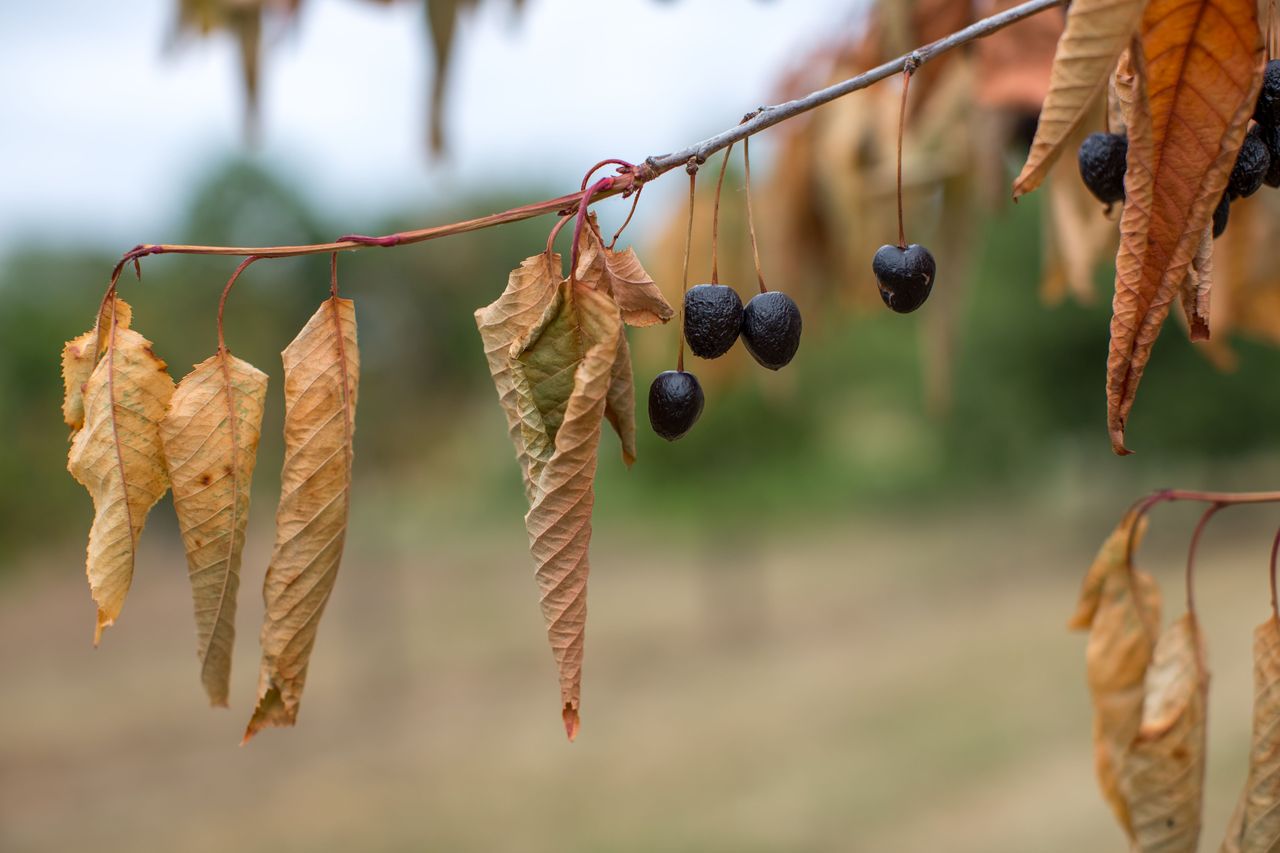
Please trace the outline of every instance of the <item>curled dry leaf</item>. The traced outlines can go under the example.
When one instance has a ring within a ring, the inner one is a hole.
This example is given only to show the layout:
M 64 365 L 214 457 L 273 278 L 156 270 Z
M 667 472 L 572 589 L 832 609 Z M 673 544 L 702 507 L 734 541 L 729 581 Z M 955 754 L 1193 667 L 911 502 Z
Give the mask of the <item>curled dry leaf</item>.
M 1078 130 L 1098 95 L 1102 92 L 1117 61 L 1139 26 L 1146 0 L 1074 0 L 1069 8 L 1066 26 L 1058 45 L 1051 74 L 1049 91 L 1042 108 L 1034 139 L 1027 160 L 1012 187 L 1015 198 L 1033 190 L 1040 184 L 1074 132 Z
M 496 301 L 476 311 L 475 316 L 491 374 L 499 396 L 499 402 L 507 418 L 509 431 L 522 470 L 527 500 L 533 501 L 533 478 L 530 472 L 532 457 L 523 439 L 522 417 L 512 377 L 511 346 L 517 339 L 524 338 L 541 319 L 548 307 L 557 296 L 560 278 L 561 259 L 558 254 L 539 253 L 524 260 L 510 275 L 506 289 Z
M 1141 24 L 1143 66 L 1134 59 L 1136 86 L 1119 93 L 1129 132 L 1125 202 L 1121 223 L 1107 380 L 1108 424 L 1114 451 L 1124 455 L 1124 427 L 1153 345 L 1224 190 L 1260 86 L 1263 54 L 1255 0 L 1150 0 Z
M 186 552 L 197 630 L 197 653 L 201 668 L 201 680 L 212 705 L 227 706 L 233 644 L 236 600 L 250 499 L 250 485 L 255 464 L 267 387 L 267 374 L 224 350 L 199 364 L 179 382 L 160 427 L 164 453 L 172 483 L 174 505 Z
M 1145 516 L 1141 523 L 1129 512 L 1104 543 L 1085 578 L 1077 610 L 1068 624 L 1071 628 L 1090 631 L 1086 651 L 1086 672 L 1094 712 L 1093 729 L 1095 767 L 1101 791 L 1126 833 L 1133 836 L 1133 826 L 1127 802 L 1120 789 L 1121 774 L 1131 744 L 1141 724 L 1145 681 L 1159 629 L 1161 603 L 1158 589 L 1150 576 L 1132 567 L 1129 561 L 1131 536 L 1135 549 L 1145 530 Z
M 563 718 L 567 734 L 572 741 L 578 729 L 592 509 L 600 430 L 623 333 L 618 308 L 606 294 L 583 285 L 564 282 L 538 326 L 511 347 L 513 379 L 523 413 L 525 447 L 532 455 L 533 498 L 526 522 L 548 635 L 559 673 Z M 540 419 L 544 427 L 540 434 L 530 429 Z
M 1269 853 L 1280 848 L 1280 622 L 1273 616 L 1254 631 L 1254 711 L 1248 780 L 1230 825 L 1222 849 L 1226 853 Z
M 95 323 L 94 327 L 64 345 L 62 356 L 62 373 L 64 384 L 64 397 L 63 408 L 64 420 L 71 429 L 73 435 L 84 426 L 84 387 L 91 375 L 103 347 L 107 342 L 106 337 L 99 337 L 99 329 L 110 326 L 111 319 L 110 312 L 114 309 L 116 326 L 121 329 L 129 329 L 132 317 L 130 305 L 117 298 L 106 302 L 102 307 L 102 314 Z
M 1209 319 L 1211 294 L 1213 282 L 1212 263 L 1214 244 L 1211 226 L 1205 232 L 1180 287 L 1180 299 L 1188 327 L 1189 338 L 1193 341 L 1203 341 L 1210 339 Z
M 581 234 L 577 276 L 578 280 L 611 296 L 617 305 L 626 324 L 641 327 L 668 322 L 674 315 L 674 311 L 650 275 L 645 271 L 633 249 L 629 247 L 621 252 L 615 252 L 604 245 L 593 212 Z
M 1141 724 L 1122 767 L 1121 785 L 1131 813 L 1135 849 L 1144 853 L 1195 853 L 1200 832 L 1206 750 L 1205 733 L 1208 681 L 1202 637 L 1194 614 L 1188 613 L 1168 627 L 1160 638 L 1146 682 Z
M 119 322 L 130 318 L 128 307 L 113 296 L 98 326 L 105 350 L 82 387 L 83 427 L 73 434 L 69 455 L 69 472 L 90 492 L 96 510 L 89 537 L 86 570 L 97 612 L 94 642 L 96 646 L 103 630 L 117 619 L 131 583 L 137 546 L 148 512 L 167 490 L 169 482 L 162 455 L 158 425 L 165 412 L 175 387 L 164 362 L 155 355 L 148 340 Z M 75 420 L 74 382 L 83 371 L 83 357 L 72 356 L 70 372 L 66 370 L 67 358 L 64 351 L 64 367 L 71 403 L 63 406 Z M 94 349 L 93 334 L 89 340 L 83 335 L 67 345 L 67 351 Z
M 245 742 L 263 727 L 294 724 L 319 621 L 334 585 L 347 531 L 359 365 L 354 302 L 334 296 L 324 302 L 282 354 L 285 386 L 285 457 L 281 479 L 281 497 L 276 516 L 276 541 L 264 583 L 265 614 L 261 634 L 262 655 L 257 705 L 244 735 Z
M 594 276 L 575 283 L 558 279 L 559 256 L 537 255 L 527 259 L 510 276 L 507 288 L 497 301 L 475 313 L 492 374 L 524 475 L 530 507 L 526 520 L 548 634 L 559 673 L 563 720 L 570 740 L 576 735 L 578 724 L 593 490 L 602 420 L 608 414 L 622 438 L 624 458 L 634 455 L 634 405 L 630 367 L 620 310 L 600 277 L 604 264 L 586 263 Z

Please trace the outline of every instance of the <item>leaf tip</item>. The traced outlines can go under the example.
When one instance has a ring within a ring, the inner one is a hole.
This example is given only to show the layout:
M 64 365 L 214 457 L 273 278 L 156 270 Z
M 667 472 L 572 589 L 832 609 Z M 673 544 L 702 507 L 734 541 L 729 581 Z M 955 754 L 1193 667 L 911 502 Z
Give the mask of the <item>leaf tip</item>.
M 567 702 L 562 711 L 562 716 L 568 741 L 572 742 L 576 739 L 580 726 L 580 718 L 576 706 Z

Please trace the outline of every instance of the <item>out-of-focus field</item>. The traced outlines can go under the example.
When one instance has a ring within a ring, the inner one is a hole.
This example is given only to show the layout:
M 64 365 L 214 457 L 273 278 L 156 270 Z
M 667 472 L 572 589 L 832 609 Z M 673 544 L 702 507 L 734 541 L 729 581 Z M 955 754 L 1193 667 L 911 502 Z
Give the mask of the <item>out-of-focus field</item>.
M 196 673 L 184 565 L 164 527 L 144 542 L 133 593 L 121 621 L 94 651 L 78 541 L 42 554 L 0 580 L 0 849 L 7 851 L 439 850 L 564 851 L 1119 851 L 1125 848 L 1093 784 L 1081 637 L 1064 631 L 1081 573 L 1108 527 L 1097 513 L 1119 512 L 1128 497 L 1110 496 L 1084 514 L 983 506 L 943 518 L 860 518 L 725 543 L 652 542 L 631 525 L 596 533 L 582 736 L 569 746 L 559 724 L 556 687 L 518 517 L 476 533 L 427 529 L 385 536 L 359 524 L 322 629 L 298 728 L 267 731 L 246 748 L 236 746 L 250 708 L 269 518 L 254 521 L 242 590 L 232 712 L 205 708 Z M 1265 560 L 1271 515 L 1246 507 L 1222 515 L 1205 538 L 1199 595 L 1214 672 L 1206 846 L 1215 846 L 1243 777 L 1249 719 L 1249 632 L 1266 614 Z M 1181 605 L 1180 567 L 1193 509 L 1161 508 L 1141 560 L 1164 584 L 1170 614 Z

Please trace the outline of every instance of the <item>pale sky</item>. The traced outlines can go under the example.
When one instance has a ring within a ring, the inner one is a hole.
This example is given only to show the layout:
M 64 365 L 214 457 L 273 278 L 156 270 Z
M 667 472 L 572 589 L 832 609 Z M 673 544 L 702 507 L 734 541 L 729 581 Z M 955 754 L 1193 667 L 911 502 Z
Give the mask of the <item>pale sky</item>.
M 421 3 L 409 0 L 388 7 L 355 0 L 308 0 L 298 25 L 281 35 L 266 56 L 262 140 L 257 155 L 303 184 L 315 200 L 347 214 L 348 230 L 360 231 L 382 213 L 453 197 L 523 173 L 569 192 L 588 166 L 606 155 L 634 159 L 679 148 L 729 126 L 772 93 L 777 74 L 814 42 L 852 24 L 860 0 L 610 0 L 528 0 L 517 18 L 509 0 L 482 0 L 478 13 L 464 15 L 453 59 L 448 121 L 450 160 L 430 163 L 422 141 L 430 60 Z M 242 147 L 241 94 L 234 46 L 228 37 L 197 41 L 172 52 L 165 49 L 175 0 L 40 0 L 0 0 L 0 78 L 6 87 L 0 122 L 0 156 L 7 166 L 0 188 L 0 251 L 27 238 L 48 238 L 58 229 L 114 249 L 172 238 L 184 191 L 208 166 Z

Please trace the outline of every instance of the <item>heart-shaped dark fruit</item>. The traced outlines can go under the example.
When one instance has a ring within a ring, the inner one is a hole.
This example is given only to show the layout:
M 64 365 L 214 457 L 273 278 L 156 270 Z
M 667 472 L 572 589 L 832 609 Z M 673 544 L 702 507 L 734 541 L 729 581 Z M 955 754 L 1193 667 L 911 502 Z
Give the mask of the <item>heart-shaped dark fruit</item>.
M 919 308 L 928 298 L 936 277 L 936 267 L 934 259 L 928 250 L 918 244 L 911 244 L 905 248 L 888 244 L 880 247 L 873 258 L 873 268 L 882 298 L 886 305 L 897 313 L 909 313 Z
M 795 301 L 785 294 L 777 291 L 769 291 L 758 294 L 749 301 L 744 310 L 742 328 L 742 338 L 746 348 L 759 364 L 773 371 L 785 366 L 792 360 L 799 346 L 802 328 L 801 316 Z
M 697 421 L 704 407 L 704 395 L 697 378 L 691 373 L 683 371 L 664 371 L 656 377 L 650 387 L 648 404 L 650 423 L 655 433 L 669 441 L 675 441 L 687 433 Z
M 701 284 L 689 289 L 684 296 L 683 324 L 685 337 L 691 351 L 699 357 L 707 359 L 717 358 L 727 352 L 738 338 L 742 327 L 743 305 L 737 292 L 729 286 L 717 284 Z

